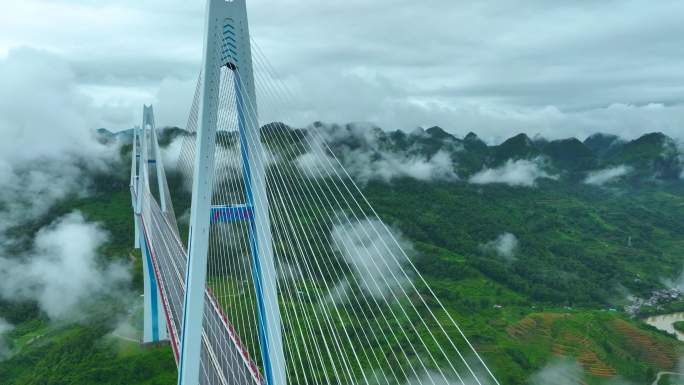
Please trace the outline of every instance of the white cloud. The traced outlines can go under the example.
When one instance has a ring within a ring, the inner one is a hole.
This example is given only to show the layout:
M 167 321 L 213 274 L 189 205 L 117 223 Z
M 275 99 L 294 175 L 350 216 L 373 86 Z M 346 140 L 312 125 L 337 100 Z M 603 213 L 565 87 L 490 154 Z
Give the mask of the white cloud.
M 108 263 L 103 266 L 98 263 L 98 249 L 107 239 L 107 234 L 96 224 L 87 222 L 79 212 L 74 212 L 63 217 L 48 226 L 41 229 L 36 235 L 32 251 L 23 259 L 5 256 L 0 257 L 0 295 L 7 300 L 35 300 L 51 319 L 76 319 L 81 317 L 80 305 L 102 295 L 107 294 L 129 281 L 129 274 L 126 266 L 118 263 Z
M 277 267 L 277 277 L 278 281 L 299 281 L 303 279 L 304 273 L 300 265 L 291 264 L 285 261 L 279 261 Z
M 57 202 L 71 196 L 83 197 L 91 192 L 92 184 L 91 173 L 110 171 L 119 164 L 118 146 L 100 144 L 94 134 L 94 129 L 100 126 L 107 112 L 101 108 L 85 93 L 73 66 L 57 54 L 30 48 L 16 48 L 0 54 L 0 78 L 3 82 L 0 92 L 0 164 L 0 296 L 11 301 L 35 300 L 47 315 L 55 319 L 74 319 L 83 315 L 82 304 L 128 281 L 127 267 L 117 264 L 107 264 L 103 267 L 98 263 L 97 250 L 106 240 L 106 235 L 98 226 L 85 222 L 80 214 L 70 214 L 43 228 L 35 235 L 35 239 L 22 239 L 33 244 L 32 249 L 19 255 L 7 253 L 8 245 L 20 240 L 8 238 L 6 230 L 36 219 L 45 214 Z M 19 236 L 29 237 L 28 233 Z
M 90 173 L 105 171 L 118 164 L 118 146 L 100 144 L 93 135 L 101 112 L 79 88 L 76 74 L 71 66 L 58 56 L 48 52 L 25 48 L 10 50 L 5 58 L 0 58 L 0 77 L 4 82 L 0 90 L 0 144 L 0 296 L 11 301 L 35 300 L 51 318 L 72 318 L 78 316 L 79 304 L 110 288 L 114 282 L 125 281 L 128 273 L 124 267 L 113 263 L 101 268 L 96 261 L 97 248 L 107 239 L 105 233 L 96 225 L 86 223 L 80 214 L 71 214 L 40 230 L 33 240 L 33 249 L 24 255 L 5 255 L 7 246 L 18 240 L 7 238 L 6 230 L 42 216 L 57 202 L 70 196 L 86 196 L 91 188 Z
M 536 185 L 536 180 L 542 178 L 557 179 L 558 176 L 548 174 L 542 169 L 543 163 L 542 157 L 531 160 L 523 159 L 515 160 L 508 159 L 501 167 L 484 169 L 471 176 L 469 182 L 475 184 L 482 184 L 501 183 L 513 186 L 517 186 L 532 187 Z
M 411 378 L 406 381 L 406 385 L 422 385 L 426 384 L 437 385 L 451 385 L 462 384 L 462 381 L 455 379 L 448 379 L 443 376 L 437 372 L 430 372 L 424 373 L 422 375 Z M 473 381 L 474 382 L 467 382 L 466 385 L 472 385 L 477 383 Z
M 14 175 L 11 165 L 5 162 L 1 161 L 0 162 L 0 186 L 3 186 L 9 184 L 9 182 L 13 179 Z
M 186 139 L 182 136 L 178 136 L 171 141 L 168 146 L 161 148 L 162 158 L 164 164 L 165 170 L 177 170 L 179 166 L 179 159 L 181 155 L 183 148 L 183 143 Z
M 243 173 L 242 164 L 242 156 L 238 145 L 233 145 L 229 147 L 219 146 L 216 147 L 215 163 L 215 183 L 225 183 L 242 178 Z M 251 154 L 253 156 L 258 156 L 267 168 L 278 161 L 278 157 L 267 148 L 264 145 L 262 154 L 259 155 Z M 231 191 L 230 189 L 226 191 Z
M 154 98 L 155 112 L 155 118 L 159 120 L 157 124 L 159 128 L 166 125 L 173 125 L 181 127 L 185 127 L 195 90 L 197 81 L 196 76 L 185 79 L 173 78 L 164 78 L 161 82 Z M 153 102 L 151 98 L 147 103 Z
M 362 183 L 366 183 L 370 180 L 381 180 L 387 182 L 400 177 L 407 177 L 422 181 L 439 180 L 456 180 L 457 176 L 453 170 L 453 162 L 450 154 L 444 151 L 439 151 L 432 156 L 401 154 L 386 152 L 377 153 L 367 152 L 360 150 L 353 150 L 344 155 L 346 169 Z
M 677 279 L 673 280 L 668 278 L 669 279 L 663 279 L 663 283 L 667 286 L 671 287 L 672 288 L 676 288 L 682 291 L 684 291 L 684 268 L 683 268 L 681 273 Z
M 405 385 L 487 385 L 492 385 L 489 374 L 481 373 L 478 374 L 476 379 L 470 371 L 464 367 L 460 372 L 460 377 L 447 375 L 434 370 L 425 371 L 421 374 L 407 379 Z M 471 369 L 480 369 L 479 367 L 473 368 L 474 362 L 470 362 Z
M 517 238 L 513 233 L 505 232 L 500 234 L 497 238 L 482 245 L 481 244 L 481 248 L 486 251 L 493 251 L 501 257 L 505 259 L 510 261 L 515 260 L 515 255 L 519 246 L 519 242 Z
M 437 125 L 463 134 L 472 129 L 488 140 L 509 136 L 511 132 L 541 133 L 548 138 L 583 136 L 599 131 L 615 133 L 631 138 L 646 131 L 661 131 L 681 137 L 682 95 L 678 83 L 682 53 L 676 49 L 684 29 L 678 17 L 684 10 L 682 2 L 667 0 L 655 4 L 633 1 L 616 8 L 612 3 L 571 3 L 537 2 L 515 7 L 501 1 L 487 0 L 471 4 L 442 0 L 421 3 L 403 0 L 351 1 L 345 3 L 300 1 L 273 2 L 257 0 L 247 2 L 252 35 L 279 73 L 267 78 L 284 81 L 296 96 L 286 121 L 300 127 L 315 120 L 336 121 L 370 121 L 389 129 Z M 200 63 L 204 3 L 175 0 L 67 1 L 22 0 L 8 3 L 1 17 L 0 58 L 16 46 L 33 46 L 60 53 L 75 70 L 75 81 L 95 99 L 112 126 L 137 124 L 139 105 L 144 102 L 159 104 L 159 124 L 183 125 Z M 565 28 L 565 19 L 571 19 L 582 28 Z M 275 102 L 275 96 L 259 95 L 267 104 Z M 354 28 L 349 28 L 349 19 L 356 20 Z M 482 30 L 486 30 L 488 39 L 481 39 Z
M 409 280 L 404 274 L 402 266 L 405 260 L 402 249 L 408 253 L 412 253 L 412 245 L 399 233 L 395 231 L 389 231 L 378 219 L 364 219 L 362 220 L 353 220 L 333 226 L 331 233 L 332 244 L 340 256 L 351 268 L 355 278 L 362 290 L 376 298 L 392 301 L 394 295 L 398 295 L 402 288 L 409 284 Z M 346 292 L 351 281 L 345 280 L 332 290 L 331 297 L 335 300 L 344 300 L 348 294 Z
M 4 319 L 0 317 L 0 361 L 6 359 L 11 353 L 11 348 L 7 345 L 6 340 L 6 334 L 12 330 L 15 327 Z
M 97 109 L 93 107 L 91 100 L 76 87 L 76 75 L 66 62 L 57 55 L 26 48 L 11 50 L 7 57 L 0 60 L 0 79 L 3 79 L 3 85 L 0 89 L 0 134 L 4 138 L 0 143 L 0 163 L 13 165 L 38 158 L 49 158 L 62 157 L 65 152 L 81 155 L 85 157 L 101 158 L 100 154 L 111 152 L 108 148 L 94 140 L 92 134 L 99 121 Z
M 329 175 L 335 175 L 334 171 L 337 164 L 333 158 L 318 153 L 308 152 L 298 156 L 295 160 L 295 164 L 306 176 L 314 178 L 319 177 L 326 177 Z
M 679 154 L 679 158 L 678 156 L 680 167 L 682 168 L 680 176 L 680 179 L 684 179 L 684 140 L 677 140 L 676 144 Z
M 142 331 L 137 321 L 139 321 L 144 312 L 144 299 L 136 293 L 134 295 L 132 292 L 130 298 L 125 299 L 128 304 L 128 310 L 127 314 L 121 314 L 116 325 L 109 334 L 111 337 L 132 342 L 140 342 Z
M 388 182 L 397 178 L 407 177 L 422 181 L 443 180 L 449 181 L 459 179 L 454 170 L 454 162 L 450 153 L 442 148 L 433 154 L 428 155 L 420 144 L 414 144 L 412 148 L 406 149 L 395 149 L 383 147 L 380 142 L 377 130 L 366 125 L 352 124 L 346 126 L 328 125 L 308 127 L 309 152 L 302 154 L 295 159 L 296 166 L 306 175 L 313 177 L 328 177 L 337 173 L 344 175 L 342 171 L 338 169 L 339 163 L 329 155 L 329 147 L 335 150 L 337 158 L 346 170 L 358 183 L 365 184 L 372 180 L 378 180 Z M 358 146 L 348 146 L 348 142 L 358 143 Z
M 2 232 L 27 220 L 33 219 L 47 212 L 54 203 L 70 194 L 84 195 L 88 187 L 86 180 L 81 179 L 82 171 L 73 162 L 61 161 L 36 161 L 28 163 L 29 167 L 24 166 L 16 170 L 12 169 L 9 173 L 5 174 L 4 183 L 0 183 L 0 202 L 4 207 L 0 210 L 3 214 L 0 218 L 0 241 Z
M 345 278 L 341 280 L 334 286 L 330 289 L 327 295 L 326 301 L 327 303 L 337 305 L 342 304 L 348 301 L 350 295 L 351 287 L 348 279 Z
M 682 137 L 680 118 L 684 109 L 678 88 L 670 86 L 679 73 L 673 57 L 683 57 L 671 48 L 677 46 L 672 30 L 684 31 L 671 12 L 681 12 L 682 5 L 670 0 L 650 8 L 639 2 L 632 2 L 617 10 L 609 4 L 562 4 L 537 2 L 521 7 L 508 6 L 500 1 L 486 1 L 470 4 L 442 1 L 423 3 L 380 0 L 369 3 L 354 2 L 336 6 L 326 2 L 298 9 L 291 3 L 275 5 L 281 17 L 267 21 L 274 9 L 252 5 L 253 33 L 265 35 L 265 40 L 259 39 L 272 62 L 278 63 L 281 76 L 294 91 L 297 114 L 293 124 L 303 125 L 313 120 L 342 122 L 368 121 L 390 129 L 437 125 L 462 135 L 472 130 L 490 142 L 507 137 L 513 132 L 540 133 L 550 139 L 587 135 L 600 131 L 632 138 L 648 131 L 661 131 Z M 282 44 L 282 28 L 287 28 L 298 41 L 297 47 Z M 586 28 L 566 29 L 558 21 L 570 16 Z M 353 11 L 358 24 L 351 32 L 345 24 Z M 656 27 L 645 29 L 641 21 L 645 18 L 659 21 Z M 515 21 L 522 17 L 530 22 L 522 26 Z M 301 23 L 302 14 L 316 21 Z M 482 40 L 479 35 L 485 29 L 490 38 Z M 658 63 L 659 71 L 643 62 Z M 416 46 L 421 46 L 421 55 L 413 54 Z M 412 25 L 411 31 L 404 31 L 403 25 Z M 322 13 L 337 15 L 320 19 Z M 395 11 L 390 14 L 385 11 L 389 5 Z M 340 36 L 340 29 L 349 32 Z
M 623 165 L 613 167 L 604 169 L 590 172 L 584 180 L 584 183 L 592 185 L 601 186 L 605 184 L 613 182 L 617 180 L 621 177 L 626 175 L 632 170 L 631 167 Z
M 216 165 L 217 175 L 222 176 L 227 176 L 229 169 L 231 173 L 238 172 L 241 176 L 242 166 L 241 167 L 242 157 L 238 145 L 234 145 L 229 147 L 217 146 L 215 161 Z M 259 158 L 267 167 L 277 162 L 278 157 L 265 147 L 263 147 L 263 153 L 259 155 L 251 155 L 255 157 L 258 156 Z
M 556 385 L 580 385 L 584 384 L 583 368 L 574 360 L 564 358 L 552 361 L 539 371 L 531 376 L 530 381 L 530 385 L 547 385 L 551 384 Z
M 98 142 L 93 135 L 93 130 L 98 122 L 98 110 L 92 105 L 91 100 L 76 88 L 76 75 L 66 62 L 54 54 L 26 48 L 11 50 L 7 57 L 0 59 L 0 79 L 5 80 L 0 90 L 0 153 L 0 205 L 2 213 L 0 217 L 0 233 L 20 221 L 32 219 L 45 212 L 54 202 L 71 194 L 84 194 L 89 188 L 88 179 L 84 177 L 86 171 L 104 170 L 116 163 L 118 152 L 116 146 L 107 146 Z
M 178 136 L 172 140 L 168 146 L 161 148 L 163 162 L 166 170 L 180 172 L 183 176 L 185 190 L 191 191 L 192 186 L 192 165 L 194 161 L 194 137 L 190 137 Z M 228 189 L 224 191 L 232 191 L 233 187 L 225 186 L 222 188 L 217 186 L 222 183 L 231 183 L 236 179 L 242 178 L 242 159 L 238 145 L 225 146 L 217 144 L 216 148 L 214 161 L 215 165 L 215 190 Z M 279 160 L 278 156 L 264 146 L 264 151 L 260 157 L 265 163 L 267 167 L 275 164 Z

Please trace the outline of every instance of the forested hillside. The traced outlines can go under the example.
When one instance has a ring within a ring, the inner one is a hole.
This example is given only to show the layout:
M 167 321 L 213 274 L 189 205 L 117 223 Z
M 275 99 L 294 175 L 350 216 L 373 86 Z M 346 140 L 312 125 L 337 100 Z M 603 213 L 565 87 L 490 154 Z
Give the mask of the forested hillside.
M 494 371 L 502 384 L 548 384 L 553 375 L 588 384 L 644 384 L 653 381 L 657 372 L 677 370 L 684 346 L 671 335 L 644 324 L 639 318 L 646 314 L 684 309 L 682 295 L 639 308 L 635 317 L 623 310 L 638 298 L 648 299 L 661 290 L 683 288 L 684 249 L 684 158 L 674 139 L 655 132 L 630 141 L 607 135 L 551 141 L 520 134 L 497 145 L 489 145 L 472 133 L 460 139 L 436 127 L 407 133 L 355 125 L 337 126 L 317 123 L 305 129 L 294 129 L 275 123 L 262 129 L 274 162 L 270 167 L 297 167 L 312 174 L 323 167 L 307 154 L 317 150 L 338 158 L 384 221 L 404 236 L 415 250 L 414 263 Z M 138 253 L 132 249 L 133 226 L 128 181 L 130 154 L 127 132 L 116 135 L 101 130 L 99 139 L 121 150 L 114 166 L 94 171 L 81 165 L 89 186 L 87 192 L 68 194 L 39 216 L 7 227 L 2 251 L 6 260 L 27 258 L 44 231 L 69 213 L 79 212 L 87 222 L 97 222 L 108 235 L 97 248 L 98 264 L 121 263 L 130 273 L 130 280 L 82 307 L 83 317 L 54 317 L 38 300 L 1 297 L 0 317 L 13 327 L 0 335 L 0 384 L 166 384 L 175 382 L 175 367 L 169 347 L 140 347 L 120 334 L 121 323 L 140 327 L 138 304 L 142 278 Z M 187 189 L 174 162 L 167 165 L 178 217 L 187 211 Z M 180 129 L 165 130 L 161 138 L 169 159 L 177 157 L 181 142 L 190 135 Z

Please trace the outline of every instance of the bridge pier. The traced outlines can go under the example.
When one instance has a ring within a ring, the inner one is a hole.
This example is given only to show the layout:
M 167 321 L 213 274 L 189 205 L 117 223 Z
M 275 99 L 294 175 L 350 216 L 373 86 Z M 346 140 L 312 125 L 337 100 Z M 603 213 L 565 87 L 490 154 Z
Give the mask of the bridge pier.
M 142 195 L 147 186 L 148 148 L 147 133 L 148 129 L 155 130 L 152 107 L 144 106 L 142 130 L 136 127 L 133 134 L 131 183 L 132 201 L 134 209 L 134 247 L 140 249 L 143 267 L 143 332 L 141 344 L 152 344 L 165 342 L 169 340 L 169 336 L 165 320 L 161 313 L 161 297 L 151 261 L 150 248 L 145 239 L 140 221 L 142 205 Z M 154 142 L 155 152 L 158 152 L 157 143 Z
M 143 334 L 141 344 L 151 344 L 169 341 L 169 334 L 164 316 L 161 314 L 162 310 L 161 297 L 158 284 L 154 272 L 149 247 L 146 242 L 142 242 L 141 247 L 143 266 L 144 292 L 143 296 L 144 306 L 144 315 Z M 140 236 L 144 239 L 144 235 Z

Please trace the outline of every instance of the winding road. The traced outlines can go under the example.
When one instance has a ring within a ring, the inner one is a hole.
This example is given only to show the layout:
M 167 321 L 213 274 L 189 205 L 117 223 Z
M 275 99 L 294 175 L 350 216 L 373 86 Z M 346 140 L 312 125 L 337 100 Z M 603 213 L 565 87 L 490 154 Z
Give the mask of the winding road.
M 677 376 L 684 377 L 684 373 L 672 372 L 664 371 L 662 371 L 658 373 L 656 378 L 652 385 L 658 385 L 662 376 L 665 375 L 673 375 Z M 684 382 L 680 382 L 679 384 L 684 384 Z M 677 385 L 678 384 L 673 384 L 673 385 Z M 684 378 L 682 379 L 683 381 L 684 379 Z

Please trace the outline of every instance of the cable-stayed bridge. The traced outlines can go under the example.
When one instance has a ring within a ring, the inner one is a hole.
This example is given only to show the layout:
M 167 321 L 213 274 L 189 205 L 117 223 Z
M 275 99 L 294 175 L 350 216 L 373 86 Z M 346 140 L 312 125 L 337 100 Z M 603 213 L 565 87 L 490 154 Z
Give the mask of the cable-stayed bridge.
M 208 0 L 205 21 L 204 57 L 185 131 L 175 139 L 181 141 L 181 153 L 167 179 L 152 108 L 144 106 L 142 126 L 134 130 L 131 173 L 131 189 L 136 231 L 136 246 L 142 250 L 145 285 L 144 343 L 169 341 L 179 370 L 179 385 L 206 384 L 359 384 L 482 385 L 499 383 L 454 320 L 412 263 L 412 251 L 382 222 L 322 135 L 314 129 L 294 130 L 281 123 L 263 124 L 258 116 L 267 109 L 276 117 L 293 99 L 249 35 L 245 0 Z

